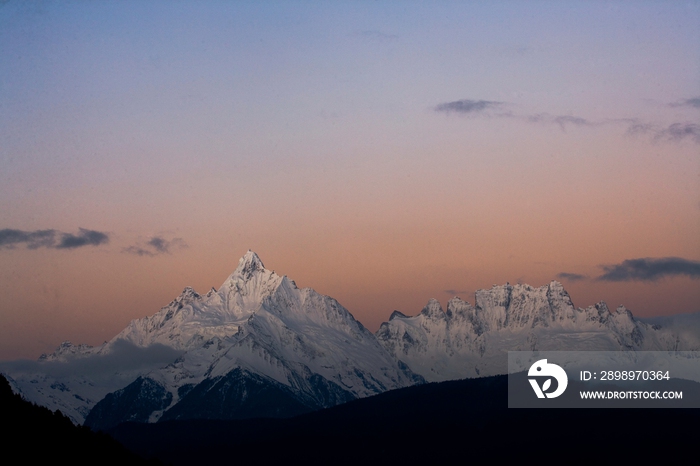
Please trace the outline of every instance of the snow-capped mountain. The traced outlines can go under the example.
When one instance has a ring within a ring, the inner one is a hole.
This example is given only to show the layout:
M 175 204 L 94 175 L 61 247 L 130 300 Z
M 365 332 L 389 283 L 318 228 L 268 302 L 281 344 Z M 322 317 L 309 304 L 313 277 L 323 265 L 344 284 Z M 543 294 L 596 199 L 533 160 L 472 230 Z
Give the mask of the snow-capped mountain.
M 154 316 L 134 321 L 115 338 L 143 346 L 158 343 L 187 351 L 178 360 L 167 366 L 149 373 L 124 389 L 111 395 L 96 405 L 86 420 L 86 425 L 103 427 L 127 420 L 150 421 L 199 417 L 235 418 L 256 415 L 288 415 L 332 405 L 422 381 L 399 363 L 382 347 L 373 335 L 336 301 L 309 288 L 299 289 L 292 280 L 266 269 L 256 254 L 250 251 L 240 260 L 237 268 L 218 290 L 201 297 L 190 289 Z
M 7 374 L 13 388 L 30 401 L 61 411 L 75 421 L 101 429 L 125 421 L 155 422 L 170 419 L 287 416 L 418 383 L 507 373 L 507 350 L 699 350 L 698 339 L 679 338 L 679 332 L 640 322 L 623 306 L 611 312 L 603 302 L 584 309 L 574 307 L 568 294 L 557 281 L 539 288 L 522 285 L 505 285 L 477 291 L 474 305 L 456 298 L 449 301 L 446 313 L 434 299 L 415 318 L 396 312 L 373 335 L 334 299 L 307 288 L 299 289 L 293 281 L 265 268 L 257 255 L 249 250 L 221 286 L 202 295 L 189 288 L 154 315 L 133 321 L 110 341 L 96 348 L 64 342 L 52 355 L 43 355 L 37 362 L 21 361 L 0 364 L 0 371 Z
M 560 283 L 554 281 L 547 285 L 537 288 L 522 284 L 497 286 L 475 292 L 475 306 L 456 297 L 449 301 L 446 313 L 436 300 L 431 300 L 417 316 L 409 317 L 395 311 L 388 322 L 382 324 L 376 335 L 384 347 L 413 371 L 429 381 L 439 381 L 507 373 L 507 351 L 559 350 L 576 351 L 664 350 L 698 350 L 692 343 L 681 341 L 676 333 L 635 319 L 630 311 L 622 306 L 611 312 L 603 301 L 584 309 L 574 307 L 569 296 Z

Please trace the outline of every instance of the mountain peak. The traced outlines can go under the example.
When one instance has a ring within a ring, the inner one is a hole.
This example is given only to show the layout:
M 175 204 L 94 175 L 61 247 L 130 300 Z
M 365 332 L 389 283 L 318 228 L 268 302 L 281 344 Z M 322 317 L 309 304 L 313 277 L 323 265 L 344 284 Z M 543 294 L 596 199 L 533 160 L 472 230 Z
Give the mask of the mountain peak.
M 439 318 L 437 319 L 445 318 L 445 314 L 443 311 L 439 301 L 434 298 L 431 298 L 428 303 L 423 309 L 420 314 L 425 315 L 431 318 Z
M 240 259 L 237 267 L 234 273 L 243 277 L 246 279 L 249 279 L 255 271 L 265 269 L 264 265 L 257 254 L 251 250 L 248 250 L 244 256 Z
M 391 315 L 389 319 L 389 321 L 393 320 L 395 318 L 407 318 L 408 316 L 397 310 L 394 310 Z

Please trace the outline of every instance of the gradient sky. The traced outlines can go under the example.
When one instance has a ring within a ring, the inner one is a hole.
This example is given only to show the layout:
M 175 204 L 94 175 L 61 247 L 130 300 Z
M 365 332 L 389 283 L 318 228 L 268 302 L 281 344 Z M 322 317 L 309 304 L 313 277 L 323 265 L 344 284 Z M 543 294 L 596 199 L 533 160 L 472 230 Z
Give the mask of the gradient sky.
M 154 314 L 189 285 L 202 293 L 222 283 L 248 248 L 257 252 L 268 268 L 335 298 L 373 331 L 396 309 L 414 316 L 432 296 L 445 303 L 455 294 L 473 303 L 474 290 L 508 282 L 540 286 L 559 279 L 580 308 L 604 300 L 612 307 L 623 303 L 638 317 L 700 312 L 700 1 L 637 2 L 320 2 L 12 1 L 0 2 L 0 295 L 0 359 L 35 358 L 66 340 L 95 345 L 111 338 L 132 319 Z

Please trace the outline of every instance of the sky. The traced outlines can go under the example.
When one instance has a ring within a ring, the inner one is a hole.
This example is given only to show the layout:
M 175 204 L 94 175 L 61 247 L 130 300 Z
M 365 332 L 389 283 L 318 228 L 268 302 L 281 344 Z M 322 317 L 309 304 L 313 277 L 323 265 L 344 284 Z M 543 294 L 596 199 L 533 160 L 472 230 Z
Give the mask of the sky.
M 562 282 L 578 308 L 605 300 L 611 308 L 623 303 L 637 318 L 700 312 L 700 1 L 469 2 L 353 1 L 324 2 L 0 1 L 0 295 L 0 360 L 37 357 L 66 341 L 96 345 L 112 338 L 132 320 L 153 314 L 190 286 L 203 293 L 222 284 L 248 249 L 255 251 L 268 268 L 336 299 L 373 332 L 396 309 L 413 316 L 433 297 L 444 305 L 454 295 L 474 303 L 474 290 L 508 282 L 542 286 L 553 280 Z

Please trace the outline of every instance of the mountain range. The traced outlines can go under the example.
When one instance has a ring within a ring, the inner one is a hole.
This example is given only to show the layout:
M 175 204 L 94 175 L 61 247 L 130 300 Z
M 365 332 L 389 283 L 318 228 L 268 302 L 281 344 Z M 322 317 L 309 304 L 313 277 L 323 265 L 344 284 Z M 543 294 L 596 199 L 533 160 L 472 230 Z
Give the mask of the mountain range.
M 474 305 L 455 297 L 449 301 L 446 312 L 432 299 L 418 315 L 411 317 L 395 311 L 374 335 L 335 300 L 307 288 L 299 289 L 293 280 L 266 269 L 257 254 L 249 250 L 220 287 L 201 295 L 189 287 L 156 314 L 132 321 L 122 332 L 98 348 L 64 342 L 53 354 L 41 356 L 37 362 L 13 362 L 0 365 L 13 390 L 32 402 L 63 411 L 73 422 L 104 430 L 126 421 L 149 422 L 196 419 L 239 419 L 259 417 L 288 417 L 403 387 L 430 382 L 506 374 L 508 350 L 699 350 L 700 342 L 669 328 L 640 321 L 622 306 L 612 311 L 602 302 L 584 309 L 575 307 L 561 284 L 554 281 L 542 287 L 507 284 L 476 292 Z

